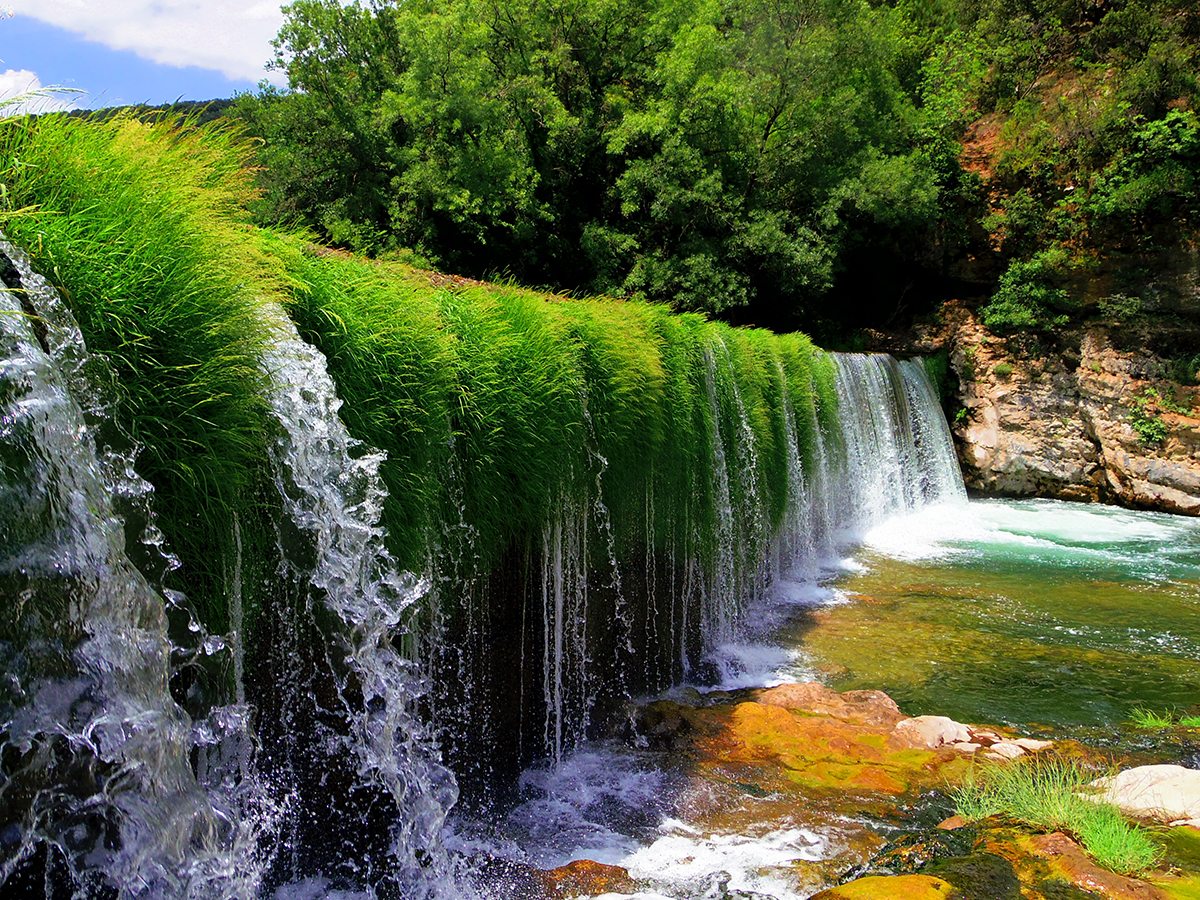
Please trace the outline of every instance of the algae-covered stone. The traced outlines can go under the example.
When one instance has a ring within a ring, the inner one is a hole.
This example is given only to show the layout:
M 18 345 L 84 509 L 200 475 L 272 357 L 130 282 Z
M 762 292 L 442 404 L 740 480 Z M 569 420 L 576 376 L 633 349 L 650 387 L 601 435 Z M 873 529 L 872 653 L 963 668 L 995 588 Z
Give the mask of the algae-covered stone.
M 1001 856 L 986 852 L 975 852 L 968 855 L 938 860 L 925 869 L 923 873 L 941 878 L 954 886 L 959 892 L 960 900 L 1019 900 L 1022 896 L 1020 882 L 1012 864 Z
M 895 900 L 900 897 L 909 900 L 944 900 L 961 896 L 951 884 L 939 878 L 925 875 L 902 875 L 898 876 L 868 876 L 822 892 L 814 896 L 811 900 Z

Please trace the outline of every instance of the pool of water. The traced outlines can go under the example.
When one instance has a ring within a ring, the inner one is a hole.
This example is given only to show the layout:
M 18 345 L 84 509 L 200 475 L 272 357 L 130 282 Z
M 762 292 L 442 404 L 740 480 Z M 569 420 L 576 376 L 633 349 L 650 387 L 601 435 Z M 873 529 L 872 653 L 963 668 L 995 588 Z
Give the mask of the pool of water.
M 943 714 L 967 722 L 1009 724 L 1024 732 L 1079 737 L 1093 744 L 1114 740 L 1134 709 L 1200 713 L 1200 520 L 1051 501 L 975 501 L 939 507 L 889 522 L 861 537 L 858 549 L 832 567 L 820 584 L 782 581 L 765 607 L 753 613 L 756 630 L 713 653 L 708 687 L 742 688 L 817 677 L 839 690 L 884 689 L 910 714 Z M 464 823 L 458 832 L 463 848 L 545 869 L 584 858 L 622 866 L 653 890 L 633 896 L 649 898 L 748 897 L 793 900 L 811 895 L 835 869 L 819 866 L 863 851 L 864 836 L 889 833 L 889 822 L 851 812 L 799 805 L 785 797 L 753 795 L 680 766 L 678 760 L 611 740 L 585 748 L 552 769 L 534 769 L 524 774 L 521 803 L 490 823 Z
M 908 714 L 942 714 L 967 721 L 1060 728 L 1107 728 L 1124 723 L 1135 708 L 1194 712 L 1200 699 L 1200 522 L 1182 517 L 1048 501 L 977 501 L 961 506 L 936 508 L 892 521 L 868 534 L 850 572 L 833 582 L 845 602 L 812 609 L 792 619 L 784 629 L 783 642 L 801 648 L 801 654 L 835 689 L 876 688 L 888 691 Z

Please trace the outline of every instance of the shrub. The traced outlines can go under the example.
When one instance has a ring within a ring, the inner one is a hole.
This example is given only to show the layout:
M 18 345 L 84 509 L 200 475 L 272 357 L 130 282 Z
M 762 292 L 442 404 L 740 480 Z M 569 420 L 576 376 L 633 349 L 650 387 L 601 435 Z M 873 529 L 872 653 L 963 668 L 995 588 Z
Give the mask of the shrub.
M 981 311 L 982 322 L 989 328 L 1001 332 L 1028 330 L 1041 331 L 1063 326 L 1069 321 L 1069 317 L 1060 311 L 1069 306 L 1069 294 L 1060 284 L 1061 273 L 1065 263 L 1065 256 L 1060 250 L 1043 251 L 1028 261 L 1014 261 L 1001 278 L 996 292 Z
M 1009 363 L 1005 362 L 999 362 L 993 368 L 993 374 L 997 377 L 1003 379 L 1010 377 L 1014 370 L 1013 366 Z

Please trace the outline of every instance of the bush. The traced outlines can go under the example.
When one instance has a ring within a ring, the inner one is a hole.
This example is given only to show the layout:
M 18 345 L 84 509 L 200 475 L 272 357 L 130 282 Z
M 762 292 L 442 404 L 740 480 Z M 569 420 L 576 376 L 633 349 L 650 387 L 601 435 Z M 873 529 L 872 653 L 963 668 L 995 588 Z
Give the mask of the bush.
M 997 290 L 990 301 L 981 311 L 981 319 L 987 327 L 1000 332 L 1009 332 L 1025 330 L 1044 331 L 1065 325 L 1070 319 L 1060 311 L 1069 306 L 1069 294 L 1060 284 L 1061 271 L 1066 265 L 1065 254 L 1060 249 L 1041 252 L 1028 261 L 1014 261 L 1000 279 Z
M 997 377 L 1003 379 L 1007 378 L 1012 375 L 1014 369 L 1012 365 L 1006 362 L 1000 362 L 993 367 L 993 374 Z

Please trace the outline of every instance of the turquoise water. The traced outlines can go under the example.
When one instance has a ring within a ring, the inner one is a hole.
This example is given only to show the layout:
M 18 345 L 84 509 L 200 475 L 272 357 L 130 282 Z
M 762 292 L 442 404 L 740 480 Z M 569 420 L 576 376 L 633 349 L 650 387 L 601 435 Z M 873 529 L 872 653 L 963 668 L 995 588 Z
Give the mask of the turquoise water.
M 1078 726 L 1105 728 L 1124 724 L 1136 707 L 1194 713 L 1200 709 L 1200 521 L 1181 517 L 1059 502 L 990 500 L 934 508 L 892 521 L 869 533 L 848 574 L 834 583 L 845 602 L 805 614 L 788 631 L 807 659 L 838 689 L 875 688 L 886 690 L 911 714 L 943 714 L 968 721 L 1061 728 Z

